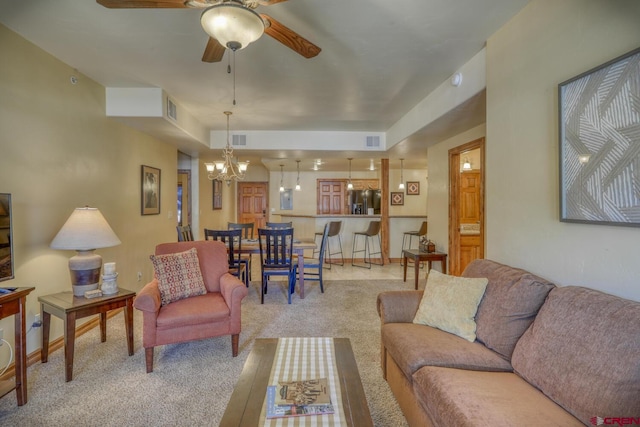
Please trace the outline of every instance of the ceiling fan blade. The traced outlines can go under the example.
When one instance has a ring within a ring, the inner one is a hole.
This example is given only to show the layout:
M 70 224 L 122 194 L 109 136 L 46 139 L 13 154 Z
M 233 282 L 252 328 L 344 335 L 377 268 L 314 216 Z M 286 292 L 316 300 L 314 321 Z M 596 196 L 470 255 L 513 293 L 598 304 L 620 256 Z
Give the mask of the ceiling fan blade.
M 219 43 L 216 39 L 210 37 L 204 52 L 202 59 L 203 62 L 210 62 L 208 63 L 220 62 L 226 50 L 226 48 Z
M 288 0 L 257 0 L 258 4 L 262 5 L 263 6 L 268 6 L 279 3 L 287 1 Z
M 265 27 L 265 33 L 306 58 L 311 58 L 316 56 L 320 53 L 321 49 L 295 32 L 269 16 L 265 14 L 260 14 L 266 24 Z
M 184 0 L 96 0 L 97 3 L 107 8 L 178 8 L 187 8 L 190 7 L 185 4 Z

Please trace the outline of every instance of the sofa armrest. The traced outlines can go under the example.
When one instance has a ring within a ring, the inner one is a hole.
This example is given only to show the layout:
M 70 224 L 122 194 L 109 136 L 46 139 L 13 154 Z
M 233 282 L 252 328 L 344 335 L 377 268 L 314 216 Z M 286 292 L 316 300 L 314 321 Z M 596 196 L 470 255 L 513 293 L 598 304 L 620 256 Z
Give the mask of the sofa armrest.
M 243 298 L 248 295 L 248 290 L 244 283 L 237 277 L 229 273 L 224 273 L 220 278 L 220 291 L 229 308 L 239 307 Z
M 154 278 L 152 281 L 145 285 L 141 291 L 137 294 L 133 305 L 135 308 L 144 312 L 155 313 L 159 312 L 161 305 L 161 296 L 158 287 L 158 281 Z
M 383 324 L 388 323 L 412 323 L 421 301 L 423 294 L 423 290 L 409 290 L 405 291 L 393 291 L 383 292 L 378 295 L 377 302 L 377 310 Z

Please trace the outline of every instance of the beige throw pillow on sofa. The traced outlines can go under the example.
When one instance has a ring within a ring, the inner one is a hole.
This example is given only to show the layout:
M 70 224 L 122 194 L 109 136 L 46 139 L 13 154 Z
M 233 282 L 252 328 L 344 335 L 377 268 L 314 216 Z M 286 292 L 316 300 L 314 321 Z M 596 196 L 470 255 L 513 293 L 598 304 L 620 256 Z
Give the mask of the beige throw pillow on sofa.
M 476 329 L 475 316 L 480 302 L 484 294 L 488 282 L 488 278 L 465 278 L 446 275 L 432 269 L 429 273 L 423 296 L 418 310 L 412 323 L 427 325 L 459 336 L 471 342 L 476 340 Z

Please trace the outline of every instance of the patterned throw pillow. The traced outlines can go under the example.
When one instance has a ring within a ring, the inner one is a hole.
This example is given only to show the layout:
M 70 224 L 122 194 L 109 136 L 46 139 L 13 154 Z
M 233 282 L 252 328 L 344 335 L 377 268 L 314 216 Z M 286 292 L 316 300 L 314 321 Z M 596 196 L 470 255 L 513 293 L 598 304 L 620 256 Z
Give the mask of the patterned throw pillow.
M 155 276 L 157 280 L 163 306 L 176 301 L 193 296 L 206 294 L 206 290 L 200 268 L 196 249 L 193 248 L 187 251 L 178 253 L 162 255 L 151 255 L 150 258 L 154 267 Z
M 422 299 L 412 323 L 427 325 L 459 336 L 471 342 L 476 339 L 476 329 L 475 316 L 489 280 L 485 278 L 465 278 L 446 275 L 434 270 L 430 270 Z

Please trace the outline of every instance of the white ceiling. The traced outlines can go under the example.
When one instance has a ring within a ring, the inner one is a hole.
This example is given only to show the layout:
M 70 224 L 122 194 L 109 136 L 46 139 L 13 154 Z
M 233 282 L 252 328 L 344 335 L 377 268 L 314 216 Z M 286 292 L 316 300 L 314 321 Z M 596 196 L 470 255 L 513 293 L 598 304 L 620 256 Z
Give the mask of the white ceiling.
M 224 110 L 233 110 L 232 129 L 243 130 L 351 131 L 384 132 L 484 47 L 486 39 L 522 8 L 527 0 L 290 0 L 269 6 L 259 6 L 257 11 L 271 16 L 320 47 L 322 51 L 316 58 L 306 59 L 266 35 L 235 55 L 237 105 L 233 106 L 232 76 L 227 73 L 228 51 L 220 63 L 203 63 L 201 59 L 208 37 L 199 25 L 200 9 L 107 9 L 90 0 L 0 0 L 0 22 L 85 75 L 107 87 L 158 87 L 163 89 L 203 125 L 212 130 L 226 129 Z M 484 92 L 396 146 L 383 157 L 405 157 L 414 164 L 426 164 L 425 140 L 450 136 L 484 121 Z M 279 152 L 278 157 L 307 158 L 321 157 L 322 147 L 301 147 L 300 152 Z M 368 167 L 370 153 L 354 153 L 353 157 L 360 158 Z M 340 159 L 343 171 L 345 152 L 327 156 Z

